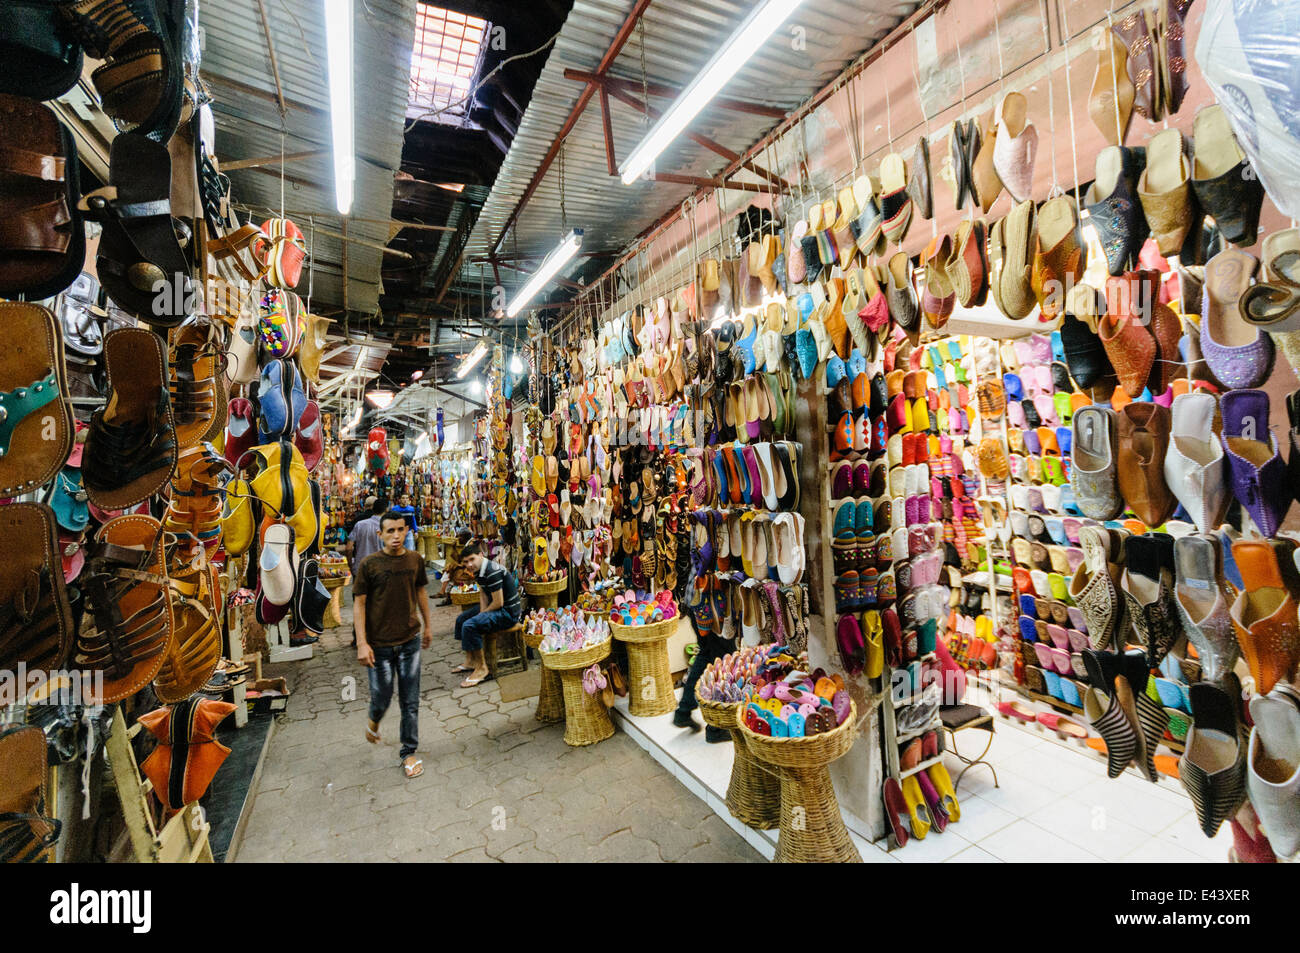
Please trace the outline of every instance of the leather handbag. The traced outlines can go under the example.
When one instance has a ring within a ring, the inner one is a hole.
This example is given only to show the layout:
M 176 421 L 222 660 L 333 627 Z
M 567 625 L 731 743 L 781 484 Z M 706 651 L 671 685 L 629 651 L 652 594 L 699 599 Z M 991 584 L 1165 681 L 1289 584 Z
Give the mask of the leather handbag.
M 52 860 L 53 848 L 60 834 L 61 825 L 58 820 L 45 816 L 47 771 L 45 734 L 38 727 L 13 725 L 0 729 L 0 863 L 21 862 L 48 862 Z
M 64 0 L 8 0 L 0 6 L 0 93 L 23 96 L 38 100 L 50 100 L 61 96 L 75 86 L 82 72 L 83 52 L 80 44 L 68 29 L 60 8 L 65 6 Z
M 76 142 L 50 109 L 35 100 L 0 94 L 0 160 L 0 297 L 14 297 L 21 294 L 32 300 L 50 297 L 64 290 L 81 271 L 86 251 L 83 220 L 77 206 L 80 201 Z

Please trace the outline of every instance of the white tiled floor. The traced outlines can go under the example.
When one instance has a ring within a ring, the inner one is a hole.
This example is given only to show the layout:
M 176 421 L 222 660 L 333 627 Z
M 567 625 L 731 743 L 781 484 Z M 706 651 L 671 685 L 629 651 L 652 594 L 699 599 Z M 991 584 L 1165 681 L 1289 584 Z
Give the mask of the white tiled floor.
M 1154 786 L 1132 769 L 1117 779 L 1107 779 L 1104 759 L 1085 747 L 1065 743 L 1052 734 L 999 718 L 987 758 L 996 769 L 999 785 L 995 788 L 991 771 L 981 766 L 971 768 L 958 786 L 961 820 L 893 852 L 854 833 L 854 839 L 865 862 L 1135 862 L 1192 863 L 1225 862 L 1233 840 L 1227 823 L 1212 841 L 1201 833 L 1190 801 L 1176 779 L 1164 778 Z M 723 804 L 732 762 L 731 744 L 708 745 L 703 732 L 691 733 L 671 726 L 671 714 L 651 719 L 628 717 L 622 698 L 616 710 L 627 733 L 769 859 L 775 850 L 776 831 L 753 831 L 731 817 Z M 987 738 L 977 731 L 958 736 L 960 750 L 973 757 Z M 944 759 L 954 780 L 963 765 L 949 753 Z

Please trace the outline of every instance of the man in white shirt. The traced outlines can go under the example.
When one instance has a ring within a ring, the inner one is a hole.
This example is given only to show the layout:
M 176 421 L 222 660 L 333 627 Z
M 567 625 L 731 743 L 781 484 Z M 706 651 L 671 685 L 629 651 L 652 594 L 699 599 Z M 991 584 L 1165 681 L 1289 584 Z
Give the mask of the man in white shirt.
M 382 545 L 380 534 L 382 514 L 386 511 L 387 507 L 385 502 L 372 495 L 366 498 L 366 502 L 370 515 L 357 521 L 348 537 L 345 548 L 345 554 L 355 583 L 357 569 L 365 558 L 381 549 Z M 356 631 L 354 625 L 352 645 L 356 647 Z

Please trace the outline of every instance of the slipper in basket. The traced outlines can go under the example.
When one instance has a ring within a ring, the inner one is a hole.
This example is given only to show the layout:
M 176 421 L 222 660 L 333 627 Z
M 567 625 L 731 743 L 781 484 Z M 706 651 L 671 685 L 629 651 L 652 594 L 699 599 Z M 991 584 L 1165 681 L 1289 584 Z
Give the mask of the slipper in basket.
M 52 480 L 69 456 L 74 440 L 74 425 L 66 391 L 65 367 L 60 333 L 54 316 L 44 307 L 23 303 L 0 303 L 0 316 L 9 344 L 0 350 L 0 446 L 0 496 L 13 497 L 32 490 Z
M 117 329 L 105 338 L 105 354 L 111 388 L 108 406 L 93 413 L 83 456 L 83 478 L 91 502 L 108 511 L 133 506 L 157 492 L 171 478 L 177 459 L 176 437 L 168 389 L 167 363 L 161 340 L 147 328 Z

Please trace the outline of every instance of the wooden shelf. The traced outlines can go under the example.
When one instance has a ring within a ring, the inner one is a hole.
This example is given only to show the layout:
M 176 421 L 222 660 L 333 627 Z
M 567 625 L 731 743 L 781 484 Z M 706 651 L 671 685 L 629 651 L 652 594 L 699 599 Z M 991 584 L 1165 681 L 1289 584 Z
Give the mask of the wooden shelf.
M 900 771 L 899 777 L 900 781 L 910 776 L 918 773 L 942 761 L 942 752 L 939 756 L 923 761 L 915 767 L 904 771 Z

